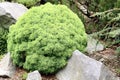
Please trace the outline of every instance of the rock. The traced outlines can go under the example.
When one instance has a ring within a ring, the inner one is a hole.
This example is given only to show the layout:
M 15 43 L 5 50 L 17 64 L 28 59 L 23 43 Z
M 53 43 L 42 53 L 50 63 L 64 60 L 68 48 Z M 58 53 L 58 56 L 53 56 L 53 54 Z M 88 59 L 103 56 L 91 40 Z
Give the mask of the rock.
M 116 77 L 115 76 L 107 67 L 103 65 L 102 67 L 101 65 L 101 72 L 100 73 L 99 80 L 120 80 L 118 79 L 120 78 Z
M 16 3 L 5 2 L 1 2 L 3 3 L 0 3 L 0 7 L 4 9 L 5 10 L 4 14 L 7 14 L 5 15 L 9 14 L 16 20 L 28 10 L 24 5 Z
M 89 36 L 88 35 L 88 39 L 87 48 L 86 49 L 87 53 L 91 54 L 96 51 L 100 51 L 104 49 L 104 46 L 98 41 Z
M 27 10 L 27 8 L 21 4 L 15 3 L 6 2 L 2 2 L 1 4 L 0 2 L 0 24 L 1 26 L 0 27 L 9 28 L 10 25 L 15 23 L 16 21 L 16 19 L 17 21 L 19 17 L 24 14 Z
M 12 77 L 14 74 L 16 69 L 12 62 L 11 58 L 10 57 L 10 53 L 7 53 L 3 58 L 0 63 L 0 76 L 3 77 Z
M 28 72 L 28 76 L 26 80 L 42 80 L 40 73 L 36 70 L 36 71 L 29 73 Z
M 113 73 L 104 65 L 102 63 L 91 58 L 90 58 L 77 50 L 73 52 L 73 56 L 72 56 L 70 60 L 69 58 L 68 64 L 65 68 L 57 73 L 56 76 L 59 80 L 120 80 L 118 79 L 117 79 Z

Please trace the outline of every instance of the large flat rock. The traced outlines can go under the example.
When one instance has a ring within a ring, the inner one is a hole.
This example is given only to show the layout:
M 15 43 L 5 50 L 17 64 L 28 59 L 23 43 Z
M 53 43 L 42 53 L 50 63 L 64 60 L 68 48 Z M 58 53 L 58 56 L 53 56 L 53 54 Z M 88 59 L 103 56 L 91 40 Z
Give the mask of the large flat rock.
M 107 67 L 100 62 L 95 60 L 91 58 L 90 58 L 77 50 L 73 52 L 73 56 L 72 56 L 70 60 L 69 58 L 68 64 L 65 68 L 57 73 L 56 76 L 59 80 L 119 80 Z

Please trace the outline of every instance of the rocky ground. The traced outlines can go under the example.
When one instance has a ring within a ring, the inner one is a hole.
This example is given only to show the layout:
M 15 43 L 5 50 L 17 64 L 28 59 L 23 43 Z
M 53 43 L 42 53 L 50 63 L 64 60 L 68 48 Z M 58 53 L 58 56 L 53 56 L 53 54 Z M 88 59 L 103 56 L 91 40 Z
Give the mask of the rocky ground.
M 110 67 L 108 68 L 118 76 L 120 77 L 120 61 L 117 59 L 115 51 L 115 47 L 111 47 L 113 48 L 107 48 L 102 51 L 96 52 L 93 54 L 87 55 L 97 60 L 102 62 L 108 67 Z M 0 80 L 26 80 L 24 79 L 26 76 L 26 71 L 22 69 L 18 68 L 17 69 L 15 75 L 14 74 L 13 78 L 9 79 L 11 78 L 0 78 Z M 50 75 L 46 76 L 47 75 L 42 75 L 42 80 L 57 80 L 55 76 L 54 75 Z
M 90 55 L 89 56 L 97 60 L 102 62 L 108 67 L 110 67 L 108 68 L 118 76 L 120 77 L 120 62 L 117 57 L 115 52 L 114 48 L 106 48 L 105 50 L 98 52 L 95 53 Z
M 25 77 L 23 76 L 27 77 L 25 76 L 27 71 L 23 70 L 24 69 L 17 68 L 15 75 L 11 78 L 4 77 L 6 78 L 0 77 L 0 80 L 27 80 L 23 78 Z M 42 80 L 57 80 L 55 76 L 56 75 L 51 75 L 45 76 L 47 75 L 42 75 Z

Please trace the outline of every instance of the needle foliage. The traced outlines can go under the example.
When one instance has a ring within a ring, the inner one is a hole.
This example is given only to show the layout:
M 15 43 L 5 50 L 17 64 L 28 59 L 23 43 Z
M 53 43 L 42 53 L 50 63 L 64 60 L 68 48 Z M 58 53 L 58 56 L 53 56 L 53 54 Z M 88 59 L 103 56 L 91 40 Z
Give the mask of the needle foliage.
M 39 70 L 41 73 L 46 74 L 52 74 L 56 72 L 67 64 L 67 60 L 71 57 L 73 51 L 77 49 L 81 51 L 84 51 L 87 42 L 87 38 L 83 24 L 77 15 L 75 14 L 69 9 L 66 6 L 62 5 L 53 5 L 49 3 L 46 3 L 46 4 L 39 7 L 34 7 L 32 8 L 18 20 L 16 24 L 11 26 L 10 29 L 10 31 L 8 35 L 8 51 L 11 52 L 11 56 L 13 60 L 13 63 L 19 66 L 31 71 L 35 70 Z

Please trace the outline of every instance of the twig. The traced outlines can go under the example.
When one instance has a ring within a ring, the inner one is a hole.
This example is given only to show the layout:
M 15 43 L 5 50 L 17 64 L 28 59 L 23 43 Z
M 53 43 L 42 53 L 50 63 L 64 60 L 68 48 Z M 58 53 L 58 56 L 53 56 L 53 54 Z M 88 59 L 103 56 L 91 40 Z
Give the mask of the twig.
M 92 13 L 93 12 L 88 11 L 88 10 L 84 5 L 80 3 L 76 0 L 73 0 L 73 1 L 76 5 L 79 10 L 86 16 L 89 18 L 93 18 L 91 17 L 90 17 Z

